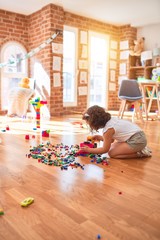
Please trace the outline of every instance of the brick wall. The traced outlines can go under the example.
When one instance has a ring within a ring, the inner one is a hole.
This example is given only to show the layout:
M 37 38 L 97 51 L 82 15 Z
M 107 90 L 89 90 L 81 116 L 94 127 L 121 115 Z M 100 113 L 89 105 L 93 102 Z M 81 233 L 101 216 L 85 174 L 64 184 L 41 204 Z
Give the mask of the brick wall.
M 89 30 L 109 35 L 110 39 L 119 42 L 121 40 L 129 40 L 129 44 L 133 45 L 133 40 L 136 39 L 136 29 L 129 25 L 121 27 L 115 26 L 84 17 L 73 14 L 68 12 L 64 12 L 63 8 L 52 4 L 50 4 L 40 10 L 28 16 L 23 15 L 0 10 L 0 23 L 2 27 L 0 29 L 0 47 L 6 42 L 10 40 L 15 40 L 21 43 L 29 51 L 39 46 L 44 41 L 50 37 L 56 29 L 63 30 L 63 25 L 66 25 L 78 28 L 79 32 L 82 30 L 89 31 Z M 78 107 L 63 107 L 63 86 L 62 71 L 61 74 L 61 87 L 53 87 L 53 72 L 52 68 L 53 62 L 53 57 L 51 43 L 38 53 L 29 59 L 29 77 L 32 77 L 40 71 L 43 73 L 37 78 L 37 90 L 42 98 L 47 98 L 49 110 L 52 116 L 84 111 L 83 110 L 87 107 L 87 96 L 78 96 Z M 117 96 L 118 88 L 119 62 L 119 44 L 118 46 L 118 53 L 116 75 L 116 91 L 109 91 L 108 98 L 109 98 L 108 107 L 111 110 L 117 110 L 119 107 L 119 101 Z M 59 35 L 54 42 L 63 43 L 63 36 Z M 81 46 L 79 43 L 79 58 L 81 51 Z M 78 77 L 78 87 L 81 85 Z M 35 69 L 37 69 L 37 73 L 36 73 Z
M 0 10 L 0 50 L 3 45 L 9 41 L 16 41 L 20 43 L 27 49 L 28 47 L 28 28 L 27 17 L 23 15 L 10 12 L 2 10 Z M 1 98 L 0 101 L 0 112 L 3 113 L 1 109 Z M 1 83 L 0 86 L 0 93 L 2 89 L 1 88 Z
M 31 76 L 35 75 L 35 67 L 38 63 L 38 68 L 42 75 L 36 75 L 36 84 L 37 88 L 36 89 L 41 97 L 47 99 L 49 111 L 50 111 L 51 115 L 60 114 L 63 112 L 63 104 L 62 100 L 63 98 L 62 93 L 63 95 L 62 86 L 58 89 L 54 89 L 53 84 L 53 72 L 52 68 L 53 60 L 52 48 L 52 44 L 49 44 L 37 54 L 32 57 L 30 61 L 30 72 Z M 51 36 L 55 31 L 56 29 L 63 30 L 63 8 L 50 4 L 39 11 L 29 16 L 28 22 L 29 30 L 28 29 L 29 35 L 29 45 L 31 49 L 32 49 L 38 46 Z M 55 42 L 62 43 L 63 41 L 62 36 L 58 36 L 54 41 Z M 61 82 L 62 80 L 62 73 L 61 75 Z
M 20 42 L 22 44 L 27 48 L 28 48 L 28 27 L 27 16 L 6 11 L 2 10 L 0 10 L 0 46 L 1 46 L 8 41 L 10 41 L 12 40 Z

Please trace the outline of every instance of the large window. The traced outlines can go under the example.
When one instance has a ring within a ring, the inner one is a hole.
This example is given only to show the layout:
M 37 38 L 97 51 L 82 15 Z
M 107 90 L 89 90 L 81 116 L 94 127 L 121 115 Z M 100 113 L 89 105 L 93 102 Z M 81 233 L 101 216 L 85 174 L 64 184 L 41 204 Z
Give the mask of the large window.
M 66 26 L 64 27 L 63 42 L 63 105 L 66 106 L 76 106 L 77 104 L 77 78 L 76 74 L 77 68 L 76 62 L 77 56 L 77 35 L 78 33 L 76 28 Z
M 8 64 L 1 69 L 1 106 L 2 110 L 6 110 L 8 105 L 7 99 L 7 95 L 10 89 L 16 86 L 18 86 L 18 82 L 24 77 L 28 76 L 27 73 L 27 60 L 18 61 L 26 54 L 26 51 L 22 45 L 17 42 L 12 41 L 7 43 L 2 47 L 1 56 L 1 62 L 3 63 L 7 62 Z
M 108 106 L 108 98 L 107 94 L 108 90 L 108 70 L 109 46 L 109 37 L 106 35 L 94 32 L 89 32 L 89 78 L 88 85 L 89 83 L 88 92 L 88 107 L 92 106 L 93 105 L 99 105 L 105 108 L 109 107 Z

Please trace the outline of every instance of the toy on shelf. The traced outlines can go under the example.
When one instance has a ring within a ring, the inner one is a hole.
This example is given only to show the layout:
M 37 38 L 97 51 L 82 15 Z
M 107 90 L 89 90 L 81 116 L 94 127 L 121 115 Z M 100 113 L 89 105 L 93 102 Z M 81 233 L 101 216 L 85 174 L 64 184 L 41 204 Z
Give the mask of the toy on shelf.
M 130 55 L 133 56 L 140 56 L 144 49 L 144 44 L 145 38 L 143 37 L 137 40 L 134 40 L 134 46 L 131 46 L 130 49 Z
M 152 70 L 152 80 L 160 82 L 160 64 L 157 64 L 157 67 Z
M 33 106 L 35 108 L 36 114 L 36 127 L 39 128 L 40 128 L 40 108 L 46 104 L 47 104 L 47 101 L 40 100 L 39 96 L 38 98 L 37 98 L 33 101 L 32 99 L 30 102 Z

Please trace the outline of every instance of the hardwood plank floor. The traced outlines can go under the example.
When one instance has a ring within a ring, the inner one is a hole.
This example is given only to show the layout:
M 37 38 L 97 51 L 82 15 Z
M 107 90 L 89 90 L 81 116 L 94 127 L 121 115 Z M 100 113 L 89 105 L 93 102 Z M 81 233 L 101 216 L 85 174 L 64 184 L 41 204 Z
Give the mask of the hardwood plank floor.
M 75 115 L 58 118 L 55 118 L 51 121 L 43 120 L 42 129 L 50 129 L 50 135 L 49 139 L 42 138 L 41 133 L 33 131 L 35 122 L 28 120 L 23 122 L 18 119 L 0 118 L 0 128 L 2 129 L 9 124 L 10 130 L 5 132 L 1 132 L 0 137 L 1 141 L 0 146 L 0 206 L 4 211 L 4 215 L 0 216 L 0 240 L 96 240 L 99 233 L 103 240 L 160 240 L 160 121 L 146 121 L 143 125 L 139 122 L 137 122 L 146 132 L 149 146 L 153 152 L 152 158 L 122 160 L 110 159 L 108 167 L 101 164 L 92 163 L 88 157 L 79 157 L 75 160 L 85 165 L 83 170 L 80 168 L 70 168 L 66 171 L 54 166 L 49 166 L 39 162 L 35 159 L 27 158 L 25 154 L 29 153 L 30 146 L 36 145 L 49 141 L 53 144 L 63 143 L 68 145 L 77 144 L 84 141 L 89 133 L 87 127 L 72 123 L 80 120 L 80 116 Z M 32 197 L 36 200 L 27 208 L 20 207 L 20 202 L 27 197 Z M 25 134 L 30 134 L 30 140 L 25 140 Z M 31 137 L 35 134 L 35 138 Z

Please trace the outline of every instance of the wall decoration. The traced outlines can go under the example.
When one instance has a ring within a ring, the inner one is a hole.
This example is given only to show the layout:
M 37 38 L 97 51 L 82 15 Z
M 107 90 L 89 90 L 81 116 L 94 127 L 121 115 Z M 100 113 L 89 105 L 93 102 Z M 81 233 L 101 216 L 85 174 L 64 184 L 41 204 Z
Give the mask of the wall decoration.
M 88 68 L 88 64 L 87 60 L 79 60 L 79 69 L 87 69 Z
M 87 84 L 87 72 L 81 71 L 80 74 L 80 84 Z
M 56 87 L 61 87 L 61 78 L 60 73 L 54 73 L 53 76 L 53 86 Z
M 53 41 L 52 46 L 52 53 L 59 54 L 63 54 L 63 44 L 58 43 L 54 43 Z
M 114 70 L 110 70 L 110 80 L 111 82 L 115 82 L 116 78 L 115 80 L 116 75 L 116 71 Z
M 112 50 L 110 52 L 110 59 L 117 59 L 117 52 Z
M 82 49 L 81 58 L 87 58 L 88 53 L 87 49 L 88 51 L 87 46 L 88 45 L 82 45 Z
M 119 76 L 118 79 L 118 84 L 120 85 L 122 80 L 127 80 L 128 79 L 127 76 Z
M 117 64 L 116 61 L 112 61 L 111 59 L 110 64 L 110 69 L 116 69 Z
M 129 49 L 129 45 L 128 40 L 124 40 L 126 41 L 121 41 L 120 44 L 120 50 L 125 50 Z
M 120 59 L 123 60 L 127 60 L 129 56 L 129 50 L 125 50 L 127 51 L 120 51 Z
M 53 70 L 57 71 L 61 71 L 61 57 L 53 56 Z
M 126 73 L 126 63 L 120 63 L 120 67 L 119 74 L 121 75 L 125 75 Z
M 114 83 L 109 83 L 109 91 L 116 91 L 116 84 Z
M 6 62 L 0 63 L 0 68 L 4 67 L 5 66 L 13 64 L 18 63 L 23 60 L 30 58 L 37 53 L 42 49 L 44 48 L 54 40 L 60 33 L 61 32 L 56 32 L 58 33 L 54 33 L 49 39 L 45 40 L 45 42 L 39 45 L 41 46 L 37 47 L 29 52 L 27 53 L 23 56 L 14 60 L 12 59 L 8 59 L 8 62 Z
M 87 95 L 87 87 L 86 86 L 84 87 L 80 87 L 78 88 L 79 96 L 86 95 Z
M 85 31 L 80 31 L 80 44 L 87 44 L 87 32 Z
M 111 49 L 115 49 L 116 50 L 118 45 L 117 41 L 112 40 L 110 45 Z

